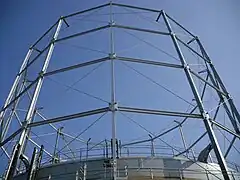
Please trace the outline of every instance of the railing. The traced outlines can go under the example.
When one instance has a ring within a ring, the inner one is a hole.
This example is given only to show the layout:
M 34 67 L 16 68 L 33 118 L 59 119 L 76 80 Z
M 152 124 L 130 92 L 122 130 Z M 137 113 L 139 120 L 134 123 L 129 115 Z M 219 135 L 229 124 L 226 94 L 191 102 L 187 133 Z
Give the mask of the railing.
M 97 147 L 93 148 L 89 148 L 89 150 L 86 149 L 88 148 L 83 148 L 77 149 L 73 151 L 62 151 L 62 152 L 58 154 L 60 161 L 79 160 L 84 160 L 82 161 L 89 160 L 99 158 L 110 158 L 112 157 L 111 148 Z M 176 154 L 178 154 L 172 149 L 167 147 L 161 146 L 155 146 L 154 149 L 154 155 L 152 152 L 151 147 L 147 145 L 143 146 L 135 145 L 136 146 L 126 147 L 119 149 L 117 153 L 117 157 L 137 157 L 142 156 L 146 157 L 151 156 L 157 156 L 172 157 Z M 51 157 L 44 155 L 42 162 L 45 164 L 51 163 Z M 179 148 L 179 151 L 184 150 Z M 189 157 L 193 159 L 195 158 L 191 157 Z
M 178 147 L 170 148 L 166 146 L 154 146 L 154 150 L 152 150 L 150 145 L 135 145 L 129 147 L 119 148 L 119 150 L 117 153 L 117 157 L 121 158 L 126 157 L 150 157 L 154 156 L 167 157 L 174 157 L 180 152 L 184 151 L 184 149 Z M 99 147 L 96 147 L 92 148 L 80 148 L 75 150 L 74 152 L 70 151 L 62 151 L 59 155 L 59 161 L 62 162 L 72 160 L 80 160 L 84 161 L 99 158 L 111 158 L 111 148 Z M 199 153 L 195 152 L 191 151 L 191 154 L 189 151 L 186 158 L 186 153 L 180 156 L 194 162 L 195 162 Z M 234 170 L 238 172 L 240 172 L 240 165 L 237 164 L 229 161 L 227 161 L 229 167 Z M 43 165 L 46 164 L 50 164 L 52 159 L 45 155 L 42 160 Z M 216 158 L 212 157 L 212 162 L 217 162 Z
M 176 152 L 176 150 L 175 146 L 174 149 L 166 146 L 154 146 L 154 150 L 151 150 L 152 146 L 148 145 L 135 145 L 129 147 L 119 148 L 117 153 L 117 157 L 119 158 L 130 157 L 173 157 L 180 152 L 185 150 L 182 148 L 178 148 Z M 99 158 L 103 159 L 101 158 L 111 159 L 111 149 L 109 146 L 108 148 L 104 147 L 95 147 L 91 148 L 81 148 L 77 149 L 73 152 L 74 151 L 62 151 L 62 152 L 58 154 L 60 164 L 62 162 L 76 160 L 84 162 L 95 159 Z M 42 159 L 41 167 L 42 166 L 48 165 L 52 164 L 57 163 L 59 162 L 53 162 L 53 158 L 46 155 L 44 155 Z M 228 162 L 228 166 L 233 170 L 238 173 L 240 169 L 240 166 L 232 162 Z M 188 153 L 188 158 L 185 159 L 194 162 L 196 158 L 195 154 L 197 155 L 199 154 L 194 152 L 192 153 Z M 25 167 L 23 165 L 20 169 L 20 173 L 25 171 Z M 215 161 L 216 163 L 215 158 L 211 158 Z

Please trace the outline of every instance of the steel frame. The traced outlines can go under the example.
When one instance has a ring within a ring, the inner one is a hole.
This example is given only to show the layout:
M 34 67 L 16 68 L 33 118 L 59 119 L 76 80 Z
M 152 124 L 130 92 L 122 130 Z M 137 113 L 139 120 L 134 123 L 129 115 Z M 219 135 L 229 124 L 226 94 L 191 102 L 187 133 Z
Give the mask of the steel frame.
M 117 137 L 116 128 L 116 115 L 117 111 L 131 113 L 135 113 L 157 115 L 182 117 L 185 119 L 181 122 L 178 122 L 178 125 L 171 128 L 156 136 L 149 139 L 123 144 L 120 146 L 125 147 L 131 145 L 152 141 L 180 127 L 180 133 L 181 133 L 185 150 L 177 155 L 185 154 L 195 145 L 207 134 L 208 134 L 222 172 L 224 179 L 229 180 L 228 168 L 225 159 L 229 153 L 235 141 L 240 138 L 240 133 L 239 129 L 240 117 L 239 113 L 229 93 L 228 92 L 198 37 L 185 28 L 162 10 L 157 10 L 110 2 L 109 3 L 61 17 L 31 46 L 16 77 L 8 96 L 0 112 L 0 146 L 4 152 L 10 159 L 8 167 L 4 178 L 11 179 L 17 167 L 20 155 L 24 153 L 24 148 L 28 140 L 40 148 L 42 147 L 28 137 L 31 128 L 48 124 L 52 126 L 55 131 L 59 130 L 51 124 L 57 122 L 70 120 L 87 116 L 108 112 L 112 112 L 112 138 L 114 143 Z M 118 106 L 115 94 L 115 60 L 141 64 L 179 69 L 183 70 L 187 78 L 193 94 L 198 105 L 189 113 L 167 111 L 130 107 Z M 103 62 L 108 61 L 111 63 L 111 101 L 109 106 L 84 112 L 51 118 L 49 119 L 42 117 L 43 121 L 32 122 L 36 111 L 36 105 L 41 88 L 45 77 L 46 77 Z M 167 36 L 171 38 L 181 63 L 175 64 L 163 62 L 156 60 L 140 59 L 129 57 L 122 57 L 117 55 L 114 48 L 114 29 L 116 28 Z M 55 45 L 59 42 L 98 31 L 109 28 L 110 44 L 109 56 L 62 68 L 51 71 L 47 71 L 48 67 Z M 157 17 L 157 22 L 162 18 L 169 32 L 163 32 L 155 30 L 122 25 L 115 22 L 112 10 L 113 6 L 128 8 L 156 13 Z M 64 22 L 69 27 L 68 19 L 74 16 L 86 13 L 104 7 L 109 7 L 109 11 L 110 17 L 108 25 L 102 26 L 92 29 L 67 36 L 58 39 L 61 27 Z M 220 100 L 232 124 L 234 131 L 215 121 L 219 108 L 219 106 L 214 117 L 210 117 L 204 106 L 203 98 L 207 85 L 217 92 Z M 6 136 L 9 126 L 16 111 L 19 99 L 25 94 L 29 92 L 30 88 L 34 88 L 34 93 L 25 118 L 19 129 L 7 137 Z M 188 118 L 199 119 L 205 123 L 206 132 L 196 140 L 193 144 L 188 147 L 186 145 L 181 127 Z M 180 48 L 180 44 L 184 45 L 188 49 L 204 61 L 207 69 L 207 79 L 203 78 L 196 72 L 190 68 Z M 48 51 L 41 71 L 36 79 L 27 86 L 25 84 L 24 73 L 46 51 Z M 214 125 L 231 134 L 233 138 L 224 156 L 220 148 L 215 134 L 213 130 Z M 171 27 L 171 23 L 174 23 L 190 35 L 192 38 L 189 42 L 185 42 L 175 34 Z M 36 46 L 52 29 L 56 29 L 54 35 L 48 45 L 40 51 Z M 13 150 L 12 155 L 8 155 L 7 151 L 5 150 L 4 145 L 20 134 L 20 136 Z M 117 180 L 117 159 L 115 146 L 113 146 L 113 174 L 114 180 Z M 201 95 L 197 88 L 193 79 L 193 75 L 204 83 L 204 87 Z M 201 54 L 189 45 L 195 41 L 201 50 Z M 33 50 L 39 53 L 31 62 L 30 60 Z M 12 106 L 12 111 L 9 117 L 6 117 L 6 112 Z M 198 107 L 200 114 L 193 114 Z M 44 149 L 45 153 L 52 157 L 53 155 Z M 23 79 L 23 85 L 18 90 L 18 87 L 21 83 Z M 74 137 L 66 133 L 64 134 L 74 139 Z M 82 141 L 82 139 L 77 138 L 76 140 Z

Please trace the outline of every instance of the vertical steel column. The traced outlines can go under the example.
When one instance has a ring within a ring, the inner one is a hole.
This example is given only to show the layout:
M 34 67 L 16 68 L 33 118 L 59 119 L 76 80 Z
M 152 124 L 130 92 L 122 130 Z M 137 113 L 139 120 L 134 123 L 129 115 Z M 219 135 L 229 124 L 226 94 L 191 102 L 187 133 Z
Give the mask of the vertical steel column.
M 207 131 L 212 145 L 222 172 L 223 176 L 225 180 L 230 180 L 229 176 L 228 175 L 228 170 L 227 165 L 223 156 L 216 137 L 214 133 L 213 129 L 209 120 L 210 120 L 209 114 L 205 111 L 204 106 L 197 89 L 195 85 L 194 81 L 191 74 L 189 70 L 189 67 L 185 60 L 185 59 L 182 53 L 176 38 L 176 36 L 172 30 L 172 29 L 164 11 L 163 12 L 163 18 L 170 34 L 171 34 L 171 38 L 172 40 L 179 57 L 181 62 L 184 67 L 184 71 L 188 80 L 190 86 L 192 90 L 194 96 L 196 100 L 199 110 L 201 113 L 203 117 L 203 121 L 205 125 Z
M 26 66 L 29 59 L 32 53 L 33 49 L 31 47 L 28 51 L 26 56 L 22 64 L 18 74 L 17 75 L 11 89 L 7 98 L 5 102 L 3 108 L 2 106 L 3 110 L 11 101 L 14 94 L 19 83 L 22 76 L 22 73 L 21 73 Z M 2 111 L 1 110 L 0 115 L 0 142 L 2 141 L 2 133 L 3 121 L 6 111 L 6 109 Z
M 9 177 L 9 171 L 11 167 L 15 170 L 19 156 L 21 155 L 24 145 L 26 141 L 27 135 L 29 131 L 28 127 L 27 129 L 26 126 L 27 124 L 31 123 L 37 101 L 43 82 L 43 78 L 42 74 L 46 73 L 54 48 L 54 42 L 57 38 L 59 34 L 61 27 L 62 23 L 62 19 L 60 18 L 54 35 L 46 58 L 40 74 L 40 78 L 38 80 L 36 87 L 34 91 L 33 97 L 29 107 L 28 110 L 25 120 L 25 123 L 23 123 L 24 130 L 22 132 L 16 147 L 19 146 L 19 151 L 13 151 L 17 153 L 13 153 L 12 159 L 14 158 L 18 159 L 15 162 L 11 161 L 10 162 L 7 170 L 5 176 L 6 179 L 10 179 L 13 177 Z M 13 172 L 12 175 L 14 174 Z
M 113 160 L 113 180 L 116 180 L 117 174 L 117 167 L 116 150 L 116 113 L 115 115 L 116 111 L 115 92 L 115 80 L 114 63 L 114 58 L 116 57 L 114 47 L 114 38 L 113 29 L 112 25 L 114 25 L 112 8 L 113 6 L 111 1 L 110 4 L 110 20 L 109 24 L 111 25 L 110 30 L 110 50 L 111 68 L 111 103 L 112 119 L 112 138 L 113 144 L 112 148 L 113 154 L 112 152 Z

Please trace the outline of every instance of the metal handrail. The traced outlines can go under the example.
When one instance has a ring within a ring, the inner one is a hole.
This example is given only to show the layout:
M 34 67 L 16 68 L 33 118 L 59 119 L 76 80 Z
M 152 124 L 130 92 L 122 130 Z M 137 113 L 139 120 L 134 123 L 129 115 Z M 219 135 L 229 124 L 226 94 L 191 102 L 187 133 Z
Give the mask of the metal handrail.
M 76 149 L 78 150 L 73 152 L 76 156 L 76 158 L 69 158 L 61 157 L 62 162 L 63 161 L 72 160 L 79 160 L 85 161 L 86 159 L 90 160 L 98 158 L 106 158 L 106 154 L 104 152 L 104 148 L 94 147 L 96 148 L 92 148 L 87 154 L 87 150 L 86 148 L 82 148 Z M 138 157 L 142 156 L 146 157 L 151 157 L 152 155 L 150 150 L 151 146 L 149 145 L 145 145 L 139 146 L 131 146 L 127 149 L 126 147 L 121 149 L 121 153 L 119 153 L 119 157 L 123 158 L 124 157 Z M 168 157 L 173 157 L 175 156 L 174 149 L 172 148 L 160 146 L 155 146 L 157 147 L 154 147 L 155 152 L 155 156 Z M 229 167 L 237 171 L 239 171 L 240 169 L 240 165 L 236 164 L 237 163 L 227 161 Z M 72 154 L 72 151 L 65 151 L 58 154 L 60 155 L 64 153 L 64 154 L 69 155 L 67 154 Z M 44 156 L 42 159 L 43 161 L 49 159 L 49 157 Z M 192 157 L 190 153 L 189 155 L 189 159 L 194 160 L 195 157 Z M 108 148 L 108 152 L 111 152 L 111 148 L 109 146 Z M 179 152 L 183 149 L 179 148 Z M 110 153 L 108 157 L 111 157 L 111 153 Z M 166 152 L 168 149 L 170 153 Z M 147 152 L 146 149 L 150 149 Z M 198 152 L 194 154 L 198 155 Z M 216 160 L 216 157 L 212 159 Z M 48 164 L 47 161 L 46 164 Z M 87 155 L 88 157 L 85 156 Z
M 68 161 L 73 160 L 84 162 L 88 161 L 95 160 L 98 158 L 111 158 L 111 153 L 107 157 L 103 150 L 104 150 L 104 148 L 94 147 L 96 148 L 92 148 L 87 154 L 87 149 L 85 148 L 80 148 L 76 151 L 73 152 L 76 156 L 76 158 L 62 157 L 60 157 L 60 162 L 64 162 Z M 119 157 L 121 158 L 136 157 L 152 157 L 151 150 L 151 146 L 149 145 L 138 145 L 136 146 L 132 146 L 129 148 L 124 147 L 126 148 L 121 149 L 121 153 L 119 153 Z M 154 147 L 154 151 L 155 149 L 154 157 L 173 157 L 175 156 L 174 151 L 172 148 L 160 146 L 158 146 Z M 233 170 L 237 172 L 239 172 L 240 168 L 240 165 L 236 164 L 237 163 L 227 161 L 228 166 Z M 46 165 L 52 164 L 51 159 L 47 156 L 46 155 L 42 157 L 42 161 L 41 165 L 42 167 Z M 67 155 L 72 153 L 72 151 L 70 151 L 60 152 L 59 157 L 63 153 Z M 190 157 L 185 159 L 187 160 L 188 159 L 193 161 L 194 163 L 194 157 L 188 156 Z M 20 168 L 20 172 L 24 172 L 24 166 Z M 108 151 L 108 152 L 112 152 L 111 151 L 109 146 Z M 182 149 L 180 148 L 179 152 Z M 216 160 L 215 158 L 212 159 Z M 148 149 L 148 151 L 145 150 Z M 198 155 L 198 153 L 195 154 Z

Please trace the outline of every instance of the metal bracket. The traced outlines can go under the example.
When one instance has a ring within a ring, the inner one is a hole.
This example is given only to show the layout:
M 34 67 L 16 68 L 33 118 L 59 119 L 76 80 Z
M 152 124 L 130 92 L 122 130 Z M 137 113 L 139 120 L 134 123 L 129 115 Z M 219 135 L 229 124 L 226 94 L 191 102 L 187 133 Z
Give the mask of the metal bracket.
M 26 129 L 28 124 L 27 121 L 23 121 L 22 124 L 22 128 L 25 129 Z
M 116 59 L 117 57 L 116 53 L 109 53 L 109 59 Z
M 109 26 L 114 26 L 116 23 L 114 21 L 110 21 L 109 24 Z
M 198 37 L 196 35 L 195 37 L 191 39 L 191 40 L 186 43 L 189 44 L 198 39 Z
M 156 22 L 158 22 L 162 14 L 162 9 L 158 16 L 156 20 Z
M 188 64 L 184 64 L 184 67 L 182 68 L 189 70 L 190 68 Z
M 62 19 L 64 23 L 65 23 L 67 27 L 70 27 L 70 25 L 69 25 L 63 15 L 62 17 L 61 15 L 60 19 Z
M 110 111 L 117 111 L 118 109 L 118 103 L 117 102 L 113 103 L 115 104 L 109 103 L 109 107 Z
M 44 72 L 42 71 L 39 72 L 39 77 L 42 78 L 43 78 L 44 74 Z

